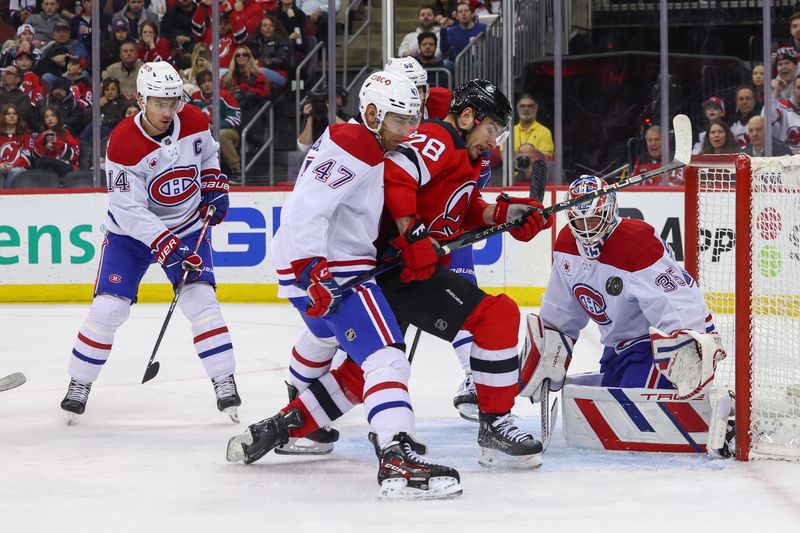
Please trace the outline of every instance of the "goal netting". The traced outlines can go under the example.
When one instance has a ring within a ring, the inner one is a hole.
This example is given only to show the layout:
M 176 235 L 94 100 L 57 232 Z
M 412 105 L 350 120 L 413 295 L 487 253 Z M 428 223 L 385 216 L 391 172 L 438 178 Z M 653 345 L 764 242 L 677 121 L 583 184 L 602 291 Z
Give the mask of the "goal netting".
M 750 158 L 745 155 L 696 156 L 687 170 L 686 201 L 686 268 L 696 279 L 704 293 L 729 355 L 718 368 L 715 385 L 736 391 L 737 458 L 744 460 L 761 457 L 800 459 L 800 157 Z

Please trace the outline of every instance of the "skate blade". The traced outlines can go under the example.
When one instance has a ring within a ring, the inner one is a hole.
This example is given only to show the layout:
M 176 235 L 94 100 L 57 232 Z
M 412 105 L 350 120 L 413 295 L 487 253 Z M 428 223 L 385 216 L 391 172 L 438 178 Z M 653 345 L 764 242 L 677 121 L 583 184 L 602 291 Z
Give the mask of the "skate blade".
M 461 418 L 468 421 L 479 423 L 479 409 L 477 404 L 465 403 L 457 406 L 456 407 L 458 411 Z
M 542 464 L 542 454 L 540 453 L 523 456 L 512 456 L 495 449 L 487 448 L 481 448 L 481 452 L 478 461 L 481 466 L 494 469 L 527 470 L 539 468 Z
M 222 412 L 228 415 L 232 421 L 233 422 L 238 424 L 240 421 L 238 414 L 238 408 L 235 406 L 232 407 L 224 408 Z
M 274 449 L 274 453 L 284 455 L 326 455 L 331 453 L 334 448 L 334 443 L 320 443 L 304 438 L 290 438 L 287 444 L 279 446 Z
M 66 425 L 69 426 L 73 425 L 73 423 L 76 419 L 77 415 L 74 413 L 66 411 Z
M 226 458 L 228 462 L 245 462 L 247 458 L 245 447 L 253 444 L 253 437 L 249 430 L 244 433 L 233 437 L 227 443 Z
M 456 478 L 448 476 L 432 477 L 429 481 L 427 490 L 419 489 L 407 486 L 407 481 L 403 478 L 392 478 L 384 480 L 381 484 L 379 492 L 378 499 L 382 501 L 436 500 L 454 498 L 460 496 L 463 492 L 462 487 Z

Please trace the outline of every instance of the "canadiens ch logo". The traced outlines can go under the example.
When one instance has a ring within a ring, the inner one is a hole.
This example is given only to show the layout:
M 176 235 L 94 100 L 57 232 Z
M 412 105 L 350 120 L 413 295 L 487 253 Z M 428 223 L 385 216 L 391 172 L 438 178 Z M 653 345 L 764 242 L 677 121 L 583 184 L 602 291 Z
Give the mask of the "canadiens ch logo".
M 447 201 L 445 205 L 445 212 L 432 221 L 428 228 L 429 234 L 434 234 L 445 238 L 450 237 L 456 233 L 461 227 L 468 205 L 470 196 L 475 188 L 477 182 L 467 182 L 454 192 Z
M 612 321 L 606 312 L 606 304 L 603 297 L 599 292 L 584 284 L 578 284 L 573 287 L 573 294 L 580 305 L 593 321 L 600 325 L 606 325 L 611 323 Z
M 194 165 L 184 167 L 174 167 L 167 170 L 153 179 L 150 183 L 148 188 L 149 196 L 156 204 L 167 207 L 173 207 L 183 203 L 192 197 L 195 193 L 200 191 L 200 186 L 198 178 L 198 168 Z
M 118 274 L 110 274 L 108 280 L 112 283 L 121 283 L 123 277 Z

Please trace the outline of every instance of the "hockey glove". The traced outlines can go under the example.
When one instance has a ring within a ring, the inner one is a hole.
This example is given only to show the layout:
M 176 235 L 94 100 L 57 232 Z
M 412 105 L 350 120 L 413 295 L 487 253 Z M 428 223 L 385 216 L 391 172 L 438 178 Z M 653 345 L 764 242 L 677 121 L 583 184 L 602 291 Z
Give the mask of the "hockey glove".
M 201 257 L 195 253 L 175 235 L 171 234 L 161 241 L 156 251 L 157 255 L 157 260 L 162 266 L 167 271 L 177 278 L 182 277 L 184 271 L 195 272 L 200 273 L 203 268 L 203 261 Z
M 400 275 L 401 281 L 405 283 L 426 280 L 432 275 L 439 260 L 435 243 L 429 236 L 425 224 L 416 216 L 402 234 L 390 241 L 391 245 L 399 250 L 403 265 L 403 269 Z
M 504 193 L 497 198 L 493 216 L 494 224 L 501 224 L 524 218 L 524 222 L 522 226 L 510 230 L 509 232 L 516 240 L 527 242 L 534 238 L 539 232 L 552 226 L 553 217 L 546 217 L 542 216 L 543 206 L 540 202 L 530 198 L 512 197 Z
M 309 317 L 318 318 L 334 315 L 342 298 L 342 291 L 330 272 L 325 258 L 319 257 L 315 257 L 295 261 L 291 263 L 297 285 L 306 290 L 309 301 L 306 313 Z
M 228 198 L 229 184 L 226 175 L 220 174 L 218 178 L 208 177 L 202 179 L 201 194 L 201 200 L 198 208 L 201 218 L 205 220 L 208 215 L 209 206 L 214 205 L 216 209 L 211 219 L 210 225 L 214 226 L 222 222 L 226 215 L 229 208 L 229 198 Z

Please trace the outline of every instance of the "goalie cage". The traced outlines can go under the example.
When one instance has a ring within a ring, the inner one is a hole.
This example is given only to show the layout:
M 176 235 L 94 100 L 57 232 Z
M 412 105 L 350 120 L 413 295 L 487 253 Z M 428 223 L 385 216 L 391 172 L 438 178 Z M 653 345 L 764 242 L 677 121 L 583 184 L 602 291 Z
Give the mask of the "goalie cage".
M 743 461 L 758 458 L 800 460 L 800 157 L 752 158 L 742 154 L 695 156 L 686 170 L 685 219 L 686 225 L 685 268 L 699 282 L 729 355 L 718 367 L 714 386 L 736 391 L 736 458 Z

